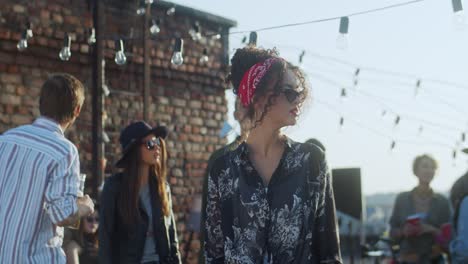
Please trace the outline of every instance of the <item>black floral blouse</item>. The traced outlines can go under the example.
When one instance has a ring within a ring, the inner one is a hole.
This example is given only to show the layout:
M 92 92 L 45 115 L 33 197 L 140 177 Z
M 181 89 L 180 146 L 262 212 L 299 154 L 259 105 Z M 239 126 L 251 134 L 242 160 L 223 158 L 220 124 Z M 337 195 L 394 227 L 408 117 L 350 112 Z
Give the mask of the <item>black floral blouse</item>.
M 242 143 L 236 150 L 227 153 L 217 159 L 210 172 L 208 183 L 208 193 L 205 228 L 205 245 L 206 263 L 240 263 L 244 264 L 275 263 L 281 264 L 294 263 L 342 263 L 340 253 L 334 201 L 330 175 L 323 151 L 314 145 L 298 143 L 287 138 L 286 148 L 278 166 L 272 176 L 268 186 L 266 186 L 248 158 L 248 149 L 246 143 Z

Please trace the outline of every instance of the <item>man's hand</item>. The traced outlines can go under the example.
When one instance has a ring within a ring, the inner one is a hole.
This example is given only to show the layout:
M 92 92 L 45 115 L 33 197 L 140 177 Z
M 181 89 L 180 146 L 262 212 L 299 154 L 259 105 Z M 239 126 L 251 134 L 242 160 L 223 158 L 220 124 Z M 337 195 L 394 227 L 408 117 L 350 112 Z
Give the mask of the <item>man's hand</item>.
M 90 195 L 85 195 L 82 197 L 78 197 L 77 199 L 78 211 L 79 218 L 87 216 L 93 213 L 94 211 L 94 204 L 92 200 L 89 196 Z
M 85 217 L 93 213 L 94 211 L 94 204 L 92 200 L 89 196 L 90 195 L 86 195 L 82 197 L 78 197 L 77 200 L 78 211 L 74 214 L 65 219 L 57 224 L 59 226 L 73 226 L 79 221 L 81 217 Z

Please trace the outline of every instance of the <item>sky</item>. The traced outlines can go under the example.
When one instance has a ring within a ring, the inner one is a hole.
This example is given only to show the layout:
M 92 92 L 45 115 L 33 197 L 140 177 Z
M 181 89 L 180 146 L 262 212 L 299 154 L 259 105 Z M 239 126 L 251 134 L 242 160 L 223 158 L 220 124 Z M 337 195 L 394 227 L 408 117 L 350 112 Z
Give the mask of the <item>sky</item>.
M 301 67 L 307 75 L 311 88 L 311 99 L 307 102 L 297 126 L 285 128 L 285 133 L 293 139 L 302 142 L 309 138 L 317 138 L 325 145 L 328 160 L 331 168 L 361 168 L 363 194 L 404 191 L 416 187 L 417 181 L 412 172 L 412 162 L 416 156 L 425 153 L 433 155 L 439 163 L 439 169 L 431 186 L 437 191 L 448 191 L 455 180 L 468 170 L 468 156 L 459 150 L 468 144 L 461 140 L 463 132 L 468 130 L 468 73 L 468 27 L 460 28 L 455 25 L 451 0 L 427 0 L 409 5 L 373 13 L 350 17 L 347 50 L 337 49 L 339 20 L 258 32 L 258 46 L 278 49 L 282 57 L 297 65 L 301 50 L 306 50 Z M 247 31 L 272 26 L 347 15 L 353 13 L 401 3 L 406 1 L 385 0 L 329 0 L 251 1 L 177 0 L 176 3 L 226 17 L 237 21 L 238 26 L 230 31 Z M 236 49 L 243 46 L 241 40 L 244 34 L 230 35 L 231 56 Z M 228 120 L 231 124 L 235 123 L 232 116 L 234 97 L 229 89 L 226 93 L 229 104 Z M 339 97 L 343 88 L 346 92 L 346 98 Z M 454 150 L 458 157 L 452 158 Z M 359 75 L 354 75 L 359 67 Z M 341 116 L 344 123 L 340 127 Z M 395 146 L 391 151 L 392 141 Z M 400 121 L 395 125 L 398 116 Z

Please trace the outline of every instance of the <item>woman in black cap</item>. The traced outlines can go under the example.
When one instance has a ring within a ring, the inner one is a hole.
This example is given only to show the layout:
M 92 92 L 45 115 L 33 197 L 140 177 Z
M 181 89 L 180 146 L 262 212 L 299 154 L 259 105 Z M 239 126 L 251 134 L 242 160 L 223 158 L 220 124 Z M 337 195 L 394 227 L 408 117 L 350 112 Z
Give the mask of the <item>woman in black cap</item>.
M 172 208 L 169 186 L 166 180 L 167 154 L 164 140 L 167 135 L 167 128 L 160 126 L 152 128 L 142 120 L 129 125 L 121 132 L 120 139 L 123 155 L 115 165 L 124 170 L 120 173 L 116 174 L 106 181 L 101 197 L 101 203 L 99 237 L 100 242 L 99 255 L 100 263 L 159 263 L 163 264 L 181 263 L 180 258 L 176 229 Z

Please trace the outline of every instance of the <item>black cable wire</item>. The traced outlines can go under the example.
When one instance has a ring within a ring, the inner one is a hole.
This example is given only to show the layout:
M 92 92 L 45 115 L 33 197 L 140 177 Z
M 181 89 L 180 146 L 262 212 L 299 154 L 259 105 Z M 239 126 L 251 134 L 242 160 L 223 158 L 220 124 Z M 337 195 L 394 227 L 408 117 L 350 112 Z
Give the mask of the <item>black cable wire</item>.
M 275 26 L 260 28 L 252 30 L 236 31 L 228 33 L 231 34 L 243 34 L 248 33 L 254 31 L 258 32 L 270 30 L 283 28 L 290 27 L 306 25 L 316 23 L 326 22 L 329 21 L 341 19 L 343 17 L 349 17 L 378 12 L 385 10 L 413 4 L 424 1 L 426 0 L 415 0 L 391 5 L 378 8 L 371 9 L 363 11 L 352 13 L 345 15 L 327 18 L 308 21 L 295 23 L 286 24 Z

